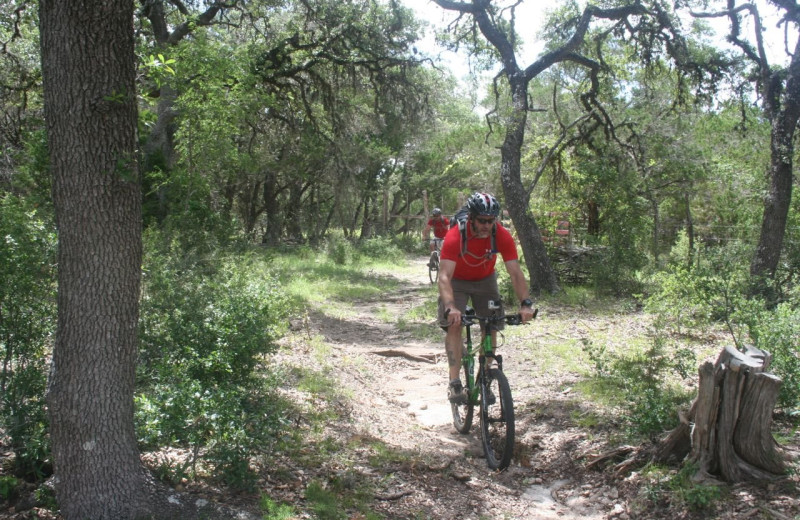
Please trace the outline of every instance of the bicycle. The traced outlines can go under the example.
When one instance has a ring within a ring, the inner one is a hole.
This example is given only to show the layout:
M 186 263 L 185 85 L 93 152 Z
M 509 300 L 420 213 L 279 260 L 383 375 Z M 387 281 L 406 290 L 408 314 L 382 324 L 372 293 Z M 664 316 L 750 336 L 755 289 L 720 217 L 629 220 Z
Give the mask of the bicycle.
M 497 302 L 489 301 L 489 308 L 495 314 L 485 317 L 477 316 L 473 308 L 467 307 L 462 315 L 462 323 L 466 328 L 466 338 L 462 361 L 466 381 L 467 403 L 451 403 L 454 426 L 459 433 L 468 434 L 473 422 L 474 406 L 479 407 L 482 446 L 489 469 L 501 471 L 508 467 L 513 455 L 515 433 L 514 404 L 509 384 L 502 370 L 502 356 L 496 354 L 492 345 L 491 334 L 502 322 L 511 325 L 522 325 L 522 319 L 519 314 L 509 315 L 498 315 L 497 311 L 502 307 Z M 471 326 L 482 323 L 485 327 L 485 334 L 478 347 L 474 348 L 471 333 Z M 479 362 L 477 375 L 475 371 L 475 357 L 477 353 Z M 493 358 L 496 362 L 496 367 L 487 363 L 487 358 Z M 533 318 L 539 313 L 536 308 Z
M 439 238 L 430 239 L 435 243 L 434 251 L 432 251 L 428 265 L 429 277 L 432 284 L 437 283 L 438 279 L 440 252 L 443 239 Z

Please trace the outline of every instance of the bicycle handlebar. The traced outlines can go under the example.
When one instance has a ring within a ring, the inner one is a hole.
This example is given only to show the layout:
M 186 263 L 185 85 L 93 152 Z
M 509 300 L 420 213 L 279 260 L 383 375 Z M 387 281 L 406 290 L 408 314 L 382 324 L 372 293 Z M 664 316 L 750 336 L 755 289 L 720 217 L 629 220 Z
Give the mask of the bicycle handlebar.
M 461 319 L 463 325 L 469 326 L 481 323 L 487 323 L 496 324 L 502 322 L 504 322 L 509 325 L 523 325 L 521 314 L 516 314 L 484 317 L 473 315 L 462 314 Z M 538 308 L 536 308 L 531 319 L 535 319 L 538 314 Z

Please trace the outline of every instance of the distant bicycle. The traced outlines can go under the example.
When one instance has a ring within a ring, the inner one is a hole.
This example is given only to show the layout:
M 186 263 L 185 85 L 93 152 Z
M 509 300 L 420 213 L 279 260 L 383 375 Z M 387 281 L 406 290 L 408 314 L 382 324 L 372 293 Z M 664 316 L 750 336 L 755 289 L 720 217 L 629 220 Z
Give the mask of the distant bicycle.
M 472 424 L 475 405 L 479 407 L 481 438 L 483 449 L 489 469 L 503 470 L 508 467 L 512 458 L 515 439 L 515 428 L 514 405 L 509 384 L 502 370 L 502 356 L 495 353 L 492 345 L 491 334 L 502 323 L 513 325 L 523 324 L 520 314 L 498 316 L 497 312 L 501 307 L 497 302 L 489 301 L 489 309 L 495 311 L 494 315 L 485 317 L 477 316 L 473 308 L 467 307 L 462 315 L 462 323 L 466 328 L 466 339 L 462 361 L 466 381 L 467 403 L 451 403 L 454 426 L 459 433 L 469 433 Z M 471 325 L 482 324 L 487 331 L 483 339 L 474 349 L 471 334 Z M 475 373 L 475 357 L 478 353 L 478 369 Z M 534 319 L 538 313 L 538 308 L 534 313 Z
M 439 267 L 440 255 L 441 246 L 444 240 L 440 238 L 435 238 L 430 241 L 434 243 L 434 251 L 432 251 L 428 265 L 429 277 L 432 284 L 435 284 L 438 280 Z

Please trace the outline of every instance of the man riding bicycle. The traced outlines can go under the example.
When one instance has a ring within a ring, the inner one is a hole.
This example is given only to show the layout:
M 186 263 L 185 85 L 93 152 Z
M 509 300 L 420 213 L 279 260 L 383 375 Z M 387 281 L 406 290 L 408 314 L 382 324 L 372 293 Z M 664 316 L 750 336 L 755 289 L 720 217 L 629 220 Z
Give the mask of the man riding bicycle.
M 432 212 L 432 216 L 428 221 L 423 233 L 423 239 L 430 242 L 430 251 L 433 252 L 436 248 L 436 239 L 444 239 L 445 236 L 449 228 L 449 220 L 443 217 L 442 210 L 438 208 L 434 208 Z M 430 238 L 430 232 L 433 228 L 434 238 L 432 241 Z
M 515 293 L 520 302 L 520 314 L 523 322 L 529 321 L 534 315 L 527 282 L 518 261 L 516 244 L 510 232 L 499 223 L 500 206 L 495 197 L 487 193 L 476 192 L 467 201 L 468 214 L 464 223 L 453 227 L 446 233 L 442 247 L 438 278 L 439 298 L 439 325 L 446 331 L 445 346 L 448 358 L 450 384 L 448 390 L 448 400 L 460 404 L 468 399 L 459 375 L 462 361 L 462 334 L 461 315 L 470 301 L 477 314 L 484 316 L 489 314 L 488 301 L 500 301 L 495 268 L 497 252 L 502 256 Z

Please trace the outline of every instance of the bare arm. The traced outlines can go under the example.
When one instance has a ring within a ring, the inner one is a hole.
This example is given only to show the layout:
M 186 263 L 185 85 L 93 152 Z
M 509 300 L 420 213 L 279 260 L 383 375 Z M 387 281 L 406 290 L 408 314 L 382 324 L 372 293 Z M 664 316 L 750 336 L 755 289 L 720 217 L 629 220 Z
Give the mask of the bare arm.
M 448 326 L 458 323 L 460 325 L 461 317 L 461 311 L 455 306 L 454 297 L 451 281 L 455 269 L 456 263 L 451 260 L 444 260 L 440 260 L 438 286 L 440 297 L 443 303 L 444 308 L 450 310 L 448 317 Z
M 510 277 L 514 291 L 519 301 L 528 300 L 530 299 L 529 292 L 529 288 L 523 272 L 519 264 L 518 260 L 505 261 L 505 265 Z M 529 306 L 520 306 L 520 312 L 523 322 L 528 321 L 533 318 L 533 309 Z

